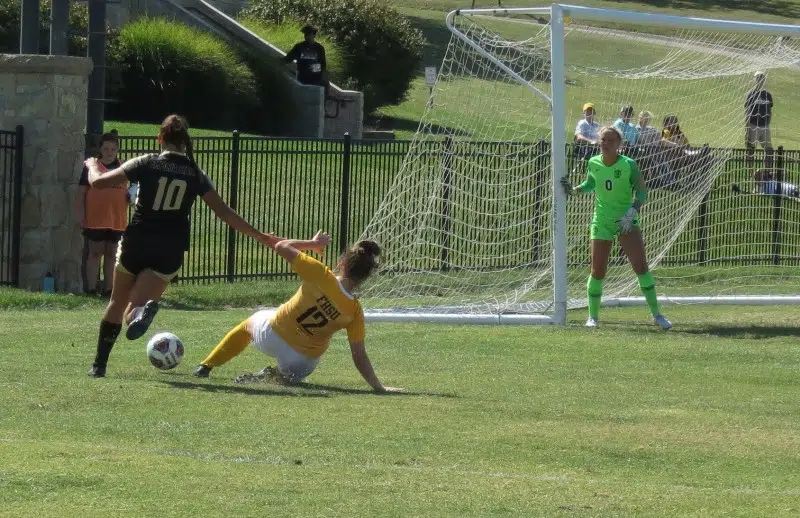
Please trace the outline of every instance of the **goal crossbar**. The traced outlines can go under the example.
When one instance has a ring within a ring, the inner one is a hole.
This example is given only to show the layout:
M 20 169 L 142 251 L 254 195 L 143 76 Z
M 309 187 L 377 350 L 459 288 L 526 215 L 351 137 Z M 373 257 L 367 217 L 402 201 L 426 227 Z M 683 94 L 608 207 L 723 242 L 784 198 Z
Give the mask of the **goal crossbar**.
M 588 7 L 565 4 L 554 4 L 550 7 L 540 8 L 475 9 L 459 9 L 448 14 L 448 18 L 457 15 L 502 14 L 552 14 L 558 10 L 565 16 L 574 15 L 586 20 L 621 23 L 627 23 L 650 26 L 713 30 L 728 32 L 746 32 L 774 36 L 800 37 L 800 25 L 778 24 L 770 24 L 759 22 L 749 22 L 730 20 L 725 20 L 697 17 L 681 17 L 681 16 Z

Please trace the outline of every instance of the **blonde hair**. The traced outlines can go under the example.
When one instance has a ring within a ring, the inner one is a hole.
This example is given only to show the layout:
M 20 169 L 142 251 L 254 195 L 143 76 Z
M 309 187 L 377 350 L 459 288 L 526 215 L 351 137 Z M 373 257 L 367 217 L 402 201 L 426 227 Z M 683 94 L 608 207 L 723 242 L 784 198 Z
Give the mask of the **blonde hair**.
M 622 142 L 624 137 L 620 131 L 616 128 L 612 126 L 604 126 L 599 130 L 598 134 L 598 138 L 602 138 L 605 133 L 612 132 L 617 136 L 619 141 Z
M 653 115 L 652 114 L 652 113 L 646 110 L 643 110 L 645 111 L 640 112 L 639 116 L 640 120 L 642 118 L 647 118 L 652 120 Z

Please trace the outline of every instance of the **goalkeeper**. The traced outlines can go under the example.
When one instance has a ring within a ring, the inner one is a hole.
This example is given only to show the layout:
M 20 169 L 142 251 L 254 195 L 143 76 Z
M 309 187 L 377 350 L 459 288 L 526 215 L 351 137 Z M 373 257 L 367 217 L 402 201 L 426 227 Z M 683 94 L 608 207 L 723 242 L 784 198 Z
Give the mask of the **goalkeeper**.
M 568 196 L 580 193 L 595 192 L 595 204 L 591 227 L 591 272 L 587 285 L 589 316 L 586 327 L 597 327 L 604 279 L 614 238 L 618 236 L 619 242 L 638 278 L 639 285 L 645 297 L 656 324 L 666 331 L 673 326 L 660 312 L 653 275 L 648 269 L 643 238 L 639 227 L 638 212 L 647 199 L 647 190 L 639 168 L 634 160 L 618 153 L 623 137 L 614 127 L 603 127 L 598 134 L 601 154 L 593 157 L 588 162 L 587 179 L 574 188 L 565 176 L 560 180 Z

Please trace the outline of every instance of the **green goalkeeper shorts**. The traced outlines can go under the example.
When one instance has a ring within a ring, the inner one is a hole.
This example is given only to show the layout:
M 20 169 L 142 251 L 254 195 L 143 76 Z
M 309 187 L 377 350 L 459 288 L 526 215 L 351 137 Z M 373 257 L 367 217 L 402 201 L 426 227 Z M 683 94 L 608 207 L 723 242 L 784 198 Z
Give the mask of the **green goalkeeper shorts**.
M 610 218 L 606 217 L 602 218 L 595 217 L 592 221 L 590 229 L 590 238 L 593 240 L 598 240 L 613 241 L 620 232 L 619 225 L 619 218 Z M 639 228 L 639 219 L 638 215 L 633 219 L 633 226 Z

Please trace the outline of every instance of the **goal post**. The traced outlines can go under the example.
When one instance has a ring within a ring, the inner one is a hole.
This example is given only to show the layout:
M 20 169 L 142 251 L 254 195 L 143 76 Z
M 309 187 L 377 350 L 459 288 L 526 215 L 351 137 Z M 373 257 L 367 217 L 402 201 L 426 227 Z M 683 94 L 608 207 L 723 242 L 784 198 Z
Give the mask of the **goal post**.
M 595 104 L 599 125 L 611 125 L 626 105 L 651 113 L 647 144 L 631 145 L 629 150 L 642 169 L 652 193 L 642 212 L 642 229 L 662 304 L 799 304 L 800 287 L 800 222 L 800 192 L 789 192 L 800 180 L 800 127 L 792 121 L 791 110 L 800 104 L 800 94 L 794 86 L 800 79 L 800 26 L 686 17 L 555 4 L 538 8 L 463 9 L 447 13 L 446 24 L 452 35 L 432 94 L 399 172 L 361 238 L 377 240 L 384 248 L 382 273 L 365 287 L 362 295 L 369 321 L 495 324 L 565 324 L 568 309 L 585 307 L 591 197 L 566 199 L 559 182 L 565 175 L 575 183 L 583 178 L 587 150 L 573 144 L 572 135 L 585 101 Z M 771 122 L 773 148 L 743 153 L 745 137 L 745 99 L 756 71 L 765 71 L 777 106 Z M 633 272 L 616 247 L 610 260 L 603 303 L 612 306 L 644 304 Z M 666 125 L 668 116 L 676 116 L 680 123 Z M 762 170 L 772 176 L 755 178 Z

